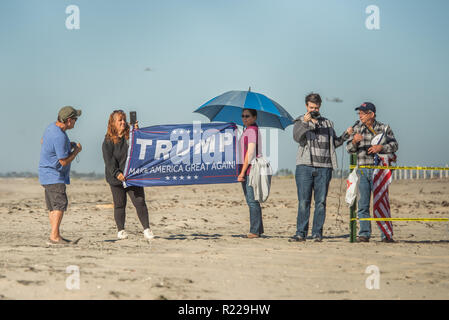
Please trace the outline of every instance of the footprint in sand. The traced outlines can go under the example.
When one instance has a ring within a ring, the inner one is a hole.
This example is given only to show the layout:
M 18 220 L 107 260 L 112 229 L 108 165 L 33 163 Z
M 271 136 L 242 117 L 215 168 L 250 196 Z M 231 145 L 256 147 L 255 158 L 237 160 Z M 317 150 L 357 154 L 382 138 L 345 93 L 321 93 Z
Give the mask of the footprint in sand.
M 346 290 L 330 290 L 326 293 L 335 294 L 351 293 L 349 292 L 351 291 Z
M 139 280 L 136 278 L 119 278 L 118 281 L 125 282 L 129 281 L 133 282 Z
M 126 294 L 121 292 L 115 291 L 111 291 L 108 293 L 118 299 L 122 296 L 129 296 Z
M 41 285 L 45 283 L 44 281 L 38 281 L 22 280 L 17 280 L 18 283 L 24 285 L 28 286 L 29 285 Z

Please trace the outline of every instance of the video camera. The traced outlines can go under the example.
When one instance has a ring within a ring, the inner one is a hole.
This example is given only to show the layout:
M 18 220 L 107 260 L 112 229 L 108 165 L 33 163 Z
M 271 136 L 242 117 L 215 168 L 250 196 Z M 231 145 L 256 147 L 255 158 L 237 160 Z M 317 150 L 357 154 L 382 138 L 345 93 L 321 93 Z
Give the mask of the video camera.
M 313 119 L 317 119 L 321 116 L 320 115 L 319 111 L 311 111 L 310 114 Z

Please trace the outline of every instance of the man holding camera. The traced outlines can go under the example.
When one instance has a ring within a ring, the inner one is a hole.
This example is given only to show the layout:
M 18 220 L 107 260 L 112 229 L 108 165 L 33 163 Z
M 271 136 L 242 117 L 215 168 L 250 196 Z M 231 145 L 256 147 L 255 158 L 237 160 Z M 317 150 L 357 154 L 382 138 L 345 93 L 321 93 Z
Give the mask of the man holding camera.
M 45 131 L 41 143 L 41 149 L 39 167 L 39 182 L 44 187 L 46 204 L 49 211 L 49 218 L 51 226 L 51 232 L 49 240 L 49 244 L 67 244 L 71 242 L 61 237 L 59 230 L 64 211 L 67 211 L 68 201 L 66 191 L 66 184 L 70 184 L 70 178 L 69 176 L 71 163 L 82 149 L 81 145 L 70 141 L 65 130 L 73 129 L 78 118 L 81 114 L 81 110 L 77 110 L 70 106 L 65 106 L 59 111 L 57 121 L 49 125 Z
M 322 100 L 319 94 L 311 93 L 305 99 L 307 113 L 301 116 L 296 119 L 293 131 L 293 137 L 295 141 L 299 143 L 296 161 L 296 171 L 295 176 L 297 187 L 298 202 L 297 229 L 295 236 L 288 241 L 305 241 L 308 231 L 312 193 L 314 190 L 315 207 L 312 230 L 312 236 L 315 241 L 322 241 L 326 210 L 326 199 L 330 182 L 332 175 L 332 170 L 337 168 L 336 148 L 342 145 L 350 136 L 353 132 L 352 127 L 348 128 L 340 137 L 337 137 L 332 121 L 321 116 L 319 112 Z
M 376 108 L 374 103 L 366 102 L 355 109 L 358 113 L 360 119 L 354 126 L 354 136 L 348 142 L 346 147 L 348 152 L 357 154 L 357 162 L 359 166 L 370 166 L 379 165 L 376 161 L 377 154 L 392 155 L 398 150 L 398 144 L 390 127 L 376 120 Z M 375 191 L 373 187 L 375 169 L 365 168 L 359 170 L 358 174 L 359 178 L 359 193 L 360 197 L 358 201 L 358 218 L 370 218 L 370 204 L 371 192 Z M 371 221 L 361 220 L 359 234 L 357 238 L 357 242 L 369 242 L 371 234 Z M 381 231 L 381 236 L 382 242 L 394 242 L 392 235 L 392 227 L 391 223 L 377 223 Z M 382 139 L 373 145 L 373 138 L 381 133 Z

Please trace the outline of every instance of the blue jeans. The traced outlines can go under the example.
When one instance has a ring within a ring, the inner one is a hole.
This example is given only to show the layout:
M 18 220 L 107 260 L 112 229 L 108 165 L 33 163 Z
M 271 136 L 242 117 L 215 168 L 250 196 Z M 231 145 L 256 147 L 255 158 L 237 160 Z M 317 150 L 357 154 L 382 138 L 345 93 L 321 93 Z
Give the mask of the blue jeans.
M 262 212 L 261 207 L 259 201 L 255 200 L 253 187 L 248 185 L 248 176 L 246 176 L 246 182 L 241 182 L 244 194 L 249 208 L 250 216 L 250 233 L 257 234 L 259 235 L 264 233 L 262 218 Z
M 326 212 L 326 200 L 330 181 L 332 177 L 332 168 L 324 168 L 301 165 L 297 165 L 296 168 L 295 178 L 297 187 L 298 204 L 297 227 L 296 236 L 306 238 L 308 233 L 312 190 L 314 191 L 315 207 L 312 230 L 312 237 L 322 238 Z
M 358 170 L 359 180 L 359 190 L 358 211 L 358 218 L 370 218 L 370 206 L 371 194 L 373 190 L 373 173 L 374 169 L 368 169 L 364 168 Z M 371 221 L 359 221 L 360 228 L 359 232 L 359 236 L 362 236 L 370 238 L 371 234 Z M 381 230 L 381 239 L 387 238 Z

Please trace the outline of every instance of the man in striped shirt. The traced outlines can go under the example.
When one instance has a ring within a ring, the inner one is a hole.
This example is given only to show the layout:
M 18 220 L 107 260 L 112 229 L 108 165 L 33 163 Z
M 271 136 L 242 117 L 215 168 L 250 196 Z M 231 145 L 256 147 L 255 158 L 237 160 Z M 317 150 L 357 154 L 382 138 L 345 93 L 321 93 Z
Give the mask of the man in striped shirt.
M 354 126 L 354 135 L 348 140 L 346 148 L 349 153 L 356 153 L 358 165 L 362 166 L 366 165 L 371 166 L 375 165 L 375 155 L 379 153 L 384 154 L 392 154 L 398 150 L 398 144 L 390 127 L 376 120 L 376 109 L 375 105 L 369 102 L 365 102 L 360 106 L 355 109 L 358 113 L 360 120 Z M 360 197 L 358 203 L 358 218 L 370 218 L 370 205 L 371 193 L 373 190 L 373 177 L 374 169 L 363 168 L 359 170 L 359 193 Z M 358 242 L 369 242 L 371 234 L 371 225 L 370 221 L 360 221 L 360 226 L 359 235 L 357 239 Z M 380 144 L 372 145 L 372 140 L 376 135 L 384 133 L 385 137 Z M 387 242 L 393 241 L 389 238 L 381 230 L 380 228 L 382 241 Z
M 352 127 L 348 128 L 341 136 L 337 136 L 332 122 L 319 114 L 322 100 L 319 94 L 313 93 L 307 95 L 305 100 L 307 112 L 305 115 L 298 117 L 295 121 L 293 132 L 293 139 L 300 144 L 297 153 L 295 180 L 296 178 L 298 201 L 297 230 L 295 236 L 288 241 L 305 241 L 308 232 L 312 191 L 314 191 L 315 207 L 312 230 L 312 238 L 318 242 L 322 240 L 326 211 L 326 199 L 333 169 L 337 168 L 337 159 L 335 149 L 343 144 L 350 136 L 353 132 Z

